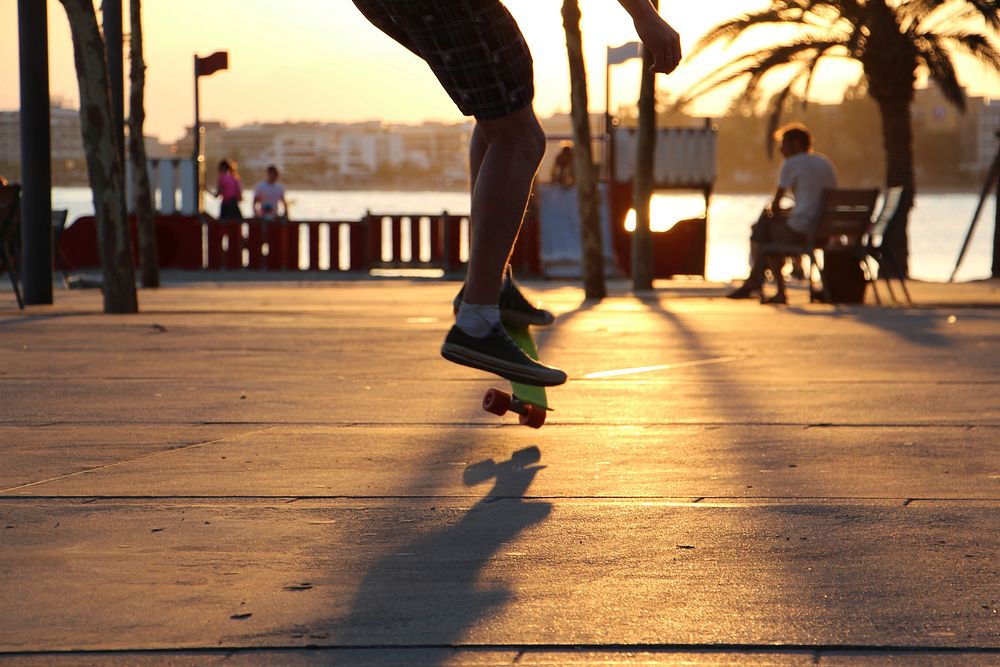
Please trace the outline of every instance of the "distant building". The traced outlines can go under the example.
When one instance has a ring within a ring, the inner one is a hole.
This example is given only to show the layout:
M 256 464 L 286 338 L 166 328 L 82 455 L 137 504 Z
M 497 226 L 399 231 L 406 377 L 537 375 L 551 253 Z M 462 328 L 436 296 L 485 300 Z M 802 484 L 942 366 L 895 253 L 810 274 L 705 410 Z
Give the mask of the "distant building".
M 1000 150 L 1000 100 L 980 100 L 980 105 L 978 106 L 974 128 L 975 148 L 975 154 L 974 170 L 983 179 Z
M 55 104 L 50 107 L 51 151 L 53 161 L 71 169 L 71 165 L 85 166 L 85 155 L 83 147 L 79 113 L 78 109 L 72 109 Z M 0 111 L 0 163 L 19 163 L 21 158 L 20 110 Z
M 426 177 L 430 174 L 446 185 L 465 184 L 468 178 L 468 152 L 472 129 L 472 123 L 447 124 L 431 123 L 420 125 L 386 125 L 378 121 L 356 123 L 281 123 L 253 124 L 230 128 L 216 122 L 205 123 L 204 151 L 209 165 L 224 157 L 235 158 L 243 175 L 261 171 L 269 164 L 280 166 L 288 182 L 331 186 L 365 183 L 377 178 L 390 179 L 395 182 Z M 172 148 L 176 154 L 189 154 L 193 147 L 190 127 L 186 136 Z
M 984 178 L 1000 147 L 1000 139 L 996 136 L 1000 129 L 1000 100 L 985 99 L 981 97 L 967 97 L 965 114 L 947 101 L 937 86 L 931 84 L 925 88 L 916 90 L 912 110 L 915 135 L 931 133 L 953 133 L 958 141 L 953 145 L 954 153 L 952 157 L 959 163 L 961 171 L 977 179 Z

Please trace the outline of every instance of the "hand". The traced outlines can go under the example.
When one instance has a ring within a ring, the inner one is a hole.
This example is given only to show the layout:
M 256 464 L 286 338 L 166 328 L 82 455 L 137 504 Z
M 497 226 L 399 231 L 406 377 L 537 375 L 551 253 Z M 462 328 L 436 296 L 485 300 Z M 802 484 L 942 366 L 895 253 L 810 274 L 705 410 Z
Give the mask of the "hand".
M 653 57 L 653 64 L 650 71 L 668 74 L 675 70 L 682 58 L 682 53 L 679 34 L 656 13 L 653 12 L 634 21 L 637 34 Z

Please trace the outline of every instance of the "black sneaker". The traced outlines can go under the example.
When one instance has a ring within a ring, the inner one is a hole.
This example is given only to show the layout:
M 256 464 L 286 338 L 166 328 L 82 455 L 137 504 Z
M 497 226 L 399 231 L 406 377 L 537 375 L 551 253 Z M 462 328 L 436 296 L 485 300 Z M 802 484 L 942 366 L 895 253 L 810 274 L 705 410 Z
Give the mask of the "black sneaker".
M 505 278 L 501 290 L 499 305 L 501 317 L 504 323 L 510 326 L 521 328 L 525 328 L 530 325 L 545 326 L 553 324 L 555 317 L 549 310 L 534 307 L 510 278 Z M 453 301 L 453 310 L 456 315 L 462 302 L 465 287 L 463 286 Z
M 510 337 L 501 324 L 497 324 L 486 337 L 478 338 L 469 336 L 456 325 L 451 328 L 441 349 L 441 355 L 446 359 L 455 363 L 494 373 L 513 382 L 541 386 L 553 386 L 565 383 L 568 377 L 562 370 L 544 365 L 529 357 Z

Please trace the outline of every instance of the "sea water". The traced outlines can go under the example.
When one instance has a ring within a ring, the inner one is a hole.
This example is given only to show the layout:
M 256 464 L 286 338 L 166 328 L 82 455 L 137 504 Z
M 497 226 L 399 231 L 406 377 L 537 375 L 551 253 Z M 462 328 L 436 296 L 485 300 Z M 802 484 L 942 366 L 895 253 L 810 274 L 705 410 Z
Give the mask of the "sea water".
M 951 274 L 978 200 L 978 195 L 970 193 L 931 193 L 918 195 L 910 220 L 910 271 L 913 278 L 931 281 L 946 281 Z M 379 214 L 436 214 L 446 211 L 453 214 L 468 214 L 470 201 L 468 193 L 451 191 L 313 191 L 289 189 L 286 195 L 292 220 L 358 220 L 368 212 Z M 728 281 L 747 276 L 750 227 L 770 197 L 763 194 L 717 194 L 712 196 L 708 215 L 707 280 Z M 982 211 L 966 257 L 957 276 L 958 281 L 990 277 L 995 200 L 991 195 Z M 704 201 L 700 193 L 656 195 L 650 207 L 653 230 L 668 228 L 678 220 L 704 215 Z M 88 188 L 53 188 L 53 208 L 69 210 L 68 221 L 94 213 Z M 218 200 L 206 197 L 205 211 L 216 216 L 219 207 Z M 242 205 L 245 215 L 251 211 L 251 196 L 248 192 Z

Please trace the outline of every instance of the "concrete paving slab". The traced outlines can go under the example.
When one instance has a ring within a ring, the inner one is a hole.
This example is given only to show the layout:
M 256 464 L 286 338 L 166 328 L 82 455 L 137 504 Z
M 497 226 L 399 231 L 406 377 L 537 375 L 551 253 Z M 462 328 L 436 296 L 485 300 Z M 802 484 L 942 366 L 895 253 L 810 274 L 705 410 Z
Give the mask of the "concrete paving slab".
M 743 502 L 688 504 L 653 502 L 495 500 L 487 497 L 473 506 L 441 501 L 351 502 L 160 503 L 20 501 L 4 504 L 2 589 L 12 592 L 0 602 L 2 649 L 131 649 L 259 646 L 497 646 L 559 643 L 567 645 L 720 644 L 738 645 L 1000 647 L 996 586 L 1000 525 L 999 504 L 834 502 Z M 508 470 L 495 484 L 517 496 L 540 471 L 531 466 Z
M 1000 499 L 1000 428 L 883 428 L 772 426 L 547 426 L 541 432 L 520 427 L 463 429 L 443 435 L 441 427 L 413 426 L 313 427 L 266 427 L 153 456 L 136 458 L 81 474 L 35 480 L 29 485 L 0 487 L 0 494 L 20 496 L 250 497 L 345 497 L 470 496 L 462 469 L 478 461 L 504 461 L 514 451 L 539 445 L 549 474 L 541 476 L 530 489 L 534 497 L 711 498 L 715 497 L 888 498 L 899 500 L 926 498 Z
M 665 665 L 758 666 L 776 667 L 815 665 L 905 665 L 909 667 L 935 667 L 957 665 L 973 667 L 996 665 L 996 653 L 967 651 L 870 651 L 834 652 L 792 648 L 784 651 L 755 649 L 630 650 L 625 649 L 596 651 L 569 647 L 559 650 L 551 648 L 524 647 L 518 650 L 501 651 L 488 649 L 360 649 L 338 648 L 282 650 L 246 650 L 143 652 L 103 652 L 6 656 L 0 655 L 0 664 L 16 667 L 34 667 L 40 665 L 56 667 L 140 667 L 273 665 L 283 667 L 322 665 L 349 665 L 353 667 L 394 667 L 398 665 L 410 665 L 418 667 L 470 667 L 527 665 L 566 666 L 622 665 L 635 666 Z
M 806 305 L 800 290 L 787 309 L 727 301 L 718 286 L 672 284 L 635 300 L 619 284 L 602 304 L 583 303 L 575 286 L 531 285 L 560 316 L 556 326 L 537 333 L 544 360 L 569 368 L 574 381 L 552 393 L 556 411 L 543 431 L 531 431 L 482 413 L 477 402 L 491 381 L 438 359 L 456 283 L 357 281 L 316 285 L 190 284 L 141 294 L 141 315 L 103 316 L 98 293 L 58 293 L 58 305 L 19 313 L 0 305 L 0 448 L 0 653 L 28 664 L 59 658 L 53 650 L 111 650 L 63 656 L 103 664 L 211 664 L 221 657 L 244 664 L 801 664 L 990 664 L 1000 653 L 996 597 L 1000 356 L 994 354 L 1000 333 L 998 285 L 914 286 L 914 298 L 933 295 L 936 306 L 905 310 Z M 510 457 L 535 445 L 542 460 Z
M 3 444 L 3 463 L 0 467 L 0 489 L 4 489 L 98 469 L 155 454 L 210 442 L 241 431 L 246 427 L 210 425 L 178 425 L 166 430 L 160 424 L 123 427 L 77 424 L 70 425 L 4 426 L 0 434 Z

